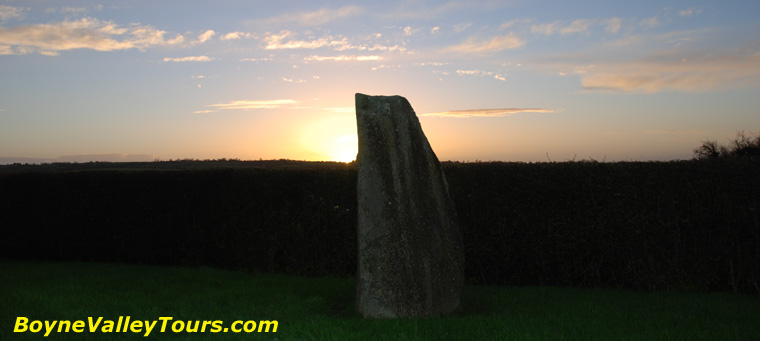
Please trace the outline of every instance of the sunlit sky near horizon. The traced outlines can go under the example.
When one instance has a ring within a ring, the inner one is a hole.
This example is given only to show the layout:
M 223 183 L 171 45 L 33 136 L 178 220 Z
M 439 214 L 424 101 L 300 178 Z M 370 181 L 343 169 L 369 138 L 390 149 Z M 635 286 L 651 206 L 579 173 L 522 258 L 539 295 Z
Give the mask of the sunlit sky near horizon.
M 410 101 L 435 152 L 441 160 L 557 161 L 588 159 L 611 161 L 688 159 L 704 139 L 726 144 L 740 129 L 755 134 L 760 128 L 760 1 L 475 1 L 221 1 L 72 1 L 0 0 L 0 162 L 117 161 L 236 158 L 241 159 L 352 160 L 357 152 L 354 94 L 402 95 Z

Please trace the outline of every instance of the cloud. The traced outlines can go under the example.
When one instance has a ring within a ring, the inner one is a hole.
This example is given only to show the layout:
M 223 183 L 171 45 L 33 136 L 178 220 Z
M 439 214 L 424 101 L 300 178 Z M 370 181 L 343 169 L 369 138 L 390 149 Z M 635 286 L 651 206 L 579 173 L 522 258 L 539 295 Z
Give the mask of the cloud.
M 163 59 L 163 62 L 205 62 L 212 61 L 215 59 L 204 55 L 201 56 L 192 56 L 184 57 L 172 58 L 168 58 L 168 57 Z
M 359 7 L 354 5 L 350 5 L 335 9 L 324 8 L 314 11 L 307 12 L 289 13 L 261 20 L 253 20 L 252 22 L 267 26 L 285 24 L 298 24 L 308 26 L 316 26 L 323 25 L 331 21 L 356 15 L 361 13 L 364 11 Z
M 213 108 L 229 110 L 252 109 L 273 109 L 292 104 L 296 104 L 297 102 L 293 100 L 287 99 L 281 99 L 279 100 L 243 100 L 231 101 L 224 103 L 212 104 L 207 106 Z
M 439 32 L 440 31 L 440 27 L 436 26 L 437 27 L 434 27 L 429 31 L 433 34 L 435 34 Z
M 50 8 L 46 9 L 45 13 L 54 13 L 58 12 L 66 14 L 78 14 L 85 13 L 93 11 L 101 11 L 105 7 L 101 4 L 93 7 L 77 7 L 65 6 L 58 9 L 54 8 Z
M 550 23 L 535 25 L 531 25 L 531 33 L 547 35 L 550 35 L 554 33 L 559 27 L 559 22 L 552 22 L 554 23 Z
M 461 23 L 453 26 L 455 32 L 458 33 L 462 32 L 466 30 L 471 26 L 472 26 L 472 23 Z
M 476 69 L 472 70 L 463 70 L 459 69 L 461 70 L 456 70 L 457 75 L 471 75 L 484 76 L 489 75 L 487 76 L 493 75 L 493 72 L 484 71 Z
M 197 37 L 198 40 L 196 41 L 199 43 L 203 43 L 209 40 L 216 34 L 215 31 L 211 30 L 207 30 L 207 31 Z
M 588 27 L 594 23 L 594 21 L 586 19 L 579 19 L 574 21 L 568 26 L 561 29 L 560 32 L 562 35 L 566 35 L 576 33 L 588 32 Z
M 229 40 L 238 40 L 244 38 L 253 38 L 255 37 L 252 33 L 244 32 L 237 31 L 235 32 L 231 32 L 224 35 L 220 37 L 220 40 L 224 41 Z
M 499 30 L 505 30 L 510 28 L 516 25 L 517 24 L 527 24 L 531 23 L 534 19 L 523 18 L 525 19 L 514 19 L 504 23 L 500 25 Z
M 446 117 L 466 118 L 477 117 L 506 117 L 525 112 L 538 113 L 552 113 L 556 111 L 551 109 L 531 108 L 504 108 L 502 109 L 482 109 L 460 110 L 454 110 L 442 112 L 424 114 L 421 116 Z
M 300 79 L 297 80 L 284 77 L 281 77 L 281 78 L 284 82 L 293 83 L 306 83 L 306 80 Z
M 84 13 L 88 11 L 89 10 L 85 7 L 80 7 L 74 8 L 76 7 L 63 6 L 60 11 L 63 13 Z
M 295 39 L 295 34 L 291 31 L 287 30 L 283 30 L 277 33 L 266 33 L 263 40 L 265 44 L 263 48 L 269 50 L 292 49 L 312 49 L 329 48 L 335 51 L 357 50 L 360 51 L 395 51 L 402 52 L 407 51 L 405 47 L 399 45 L 387 46 L 379 44 L 369 45 L 359 44 L 357 45 L 350 43 L 346 37 L 340 37 L 330 36 L 309 40 L 301 40 Z M 408 32 L 414 32 L 409 28 Z
M 645 130 L 644 133 L 647 134 L 703 134 L 707 131 L 703 130 L 688 130 L 666 129 L 661 129 L 659 130 Z
M 245 59 L 241 59 L 238 61 L 245 62 L 253 62 L 266 61 L 270 61 L 273 59 L 271 58 L 243 58 Z
M 648 28 L 653 28 L 659 25 L 659 21 L 657 17 L 652 17 L 650 18 L 643 19 L 638 23 L 642 26 Z
M 391 11 L 378 14 L 382 19 L 391 20 L 429 19 L 437 17 L 443 14 L 457 9 L 463 7 L 477 7 L 482 5 L 472 0 L 466 1 L 454 1 L 439 2 L 444 4 L 433 7 L 437 2 L 419 1 L 402 1 L 401 4 Z
M 702 9 L 700 9 L 692 7 L 684 10 L 679 11 L 679 15 L 685 17 L 690 17 L 694 15 L 698 15 L 702 13 Z
M 512 32 L 511 34 L 493 37 L 491 40 L 483 41 L 476 41 L 475 38 L 470 38 L 461 44 L 444 49 L 450 51 L 470 53 L 475 52 L 495 52 L 510 49 L 518 48 L 524 45 L 525 42 L 517 37 Z
M 609 33 L 617 34 L 619 31 L 622 25 L 622 19 L 618 18 L 613 18 L 606 20 L 606 24 L 605 31 Z
M 57 55 L 59 51 L 78 49 L 90 49 L 98 51 L 110 51 L 132 49 L 138 49 L 142 50 L 153 46 L 172 45 L 181 43 L 184 39 L 180 34 L 172 39 L 165 38 L 166 32 L 147 25 L 131 24 L 125 27 L 121 27 L 110 21 L 102 21 L 92 18 L 83 18 L 79 20 L 48 24 L 40 24 L 8 28 L 0 27 L 0 51 L 5 51 L 4 54 L 26 54 L 35 52 L 47 55 Z
M 20 7 L 15 7 L 4 5 L 0 5 L 0 20 L 6 20 L 16 18 L 22 18 L 24 14 L 24 8 Z
M 506 81 L 506 77 L 502 75 L 497 75 L 499 74 L 495 75 L 494 74 L 494 78 L 498 80 L 505 81 Z
M 384 59 L 380 56 L 375 55 L 363 56 L 349 56 L 345 55 L 335 56 L 321 56 L 314 55 L 304 58 L 305 61 L 376 61 Z
M 598 64 L 582 76 L 582 87 L 587 90 L 596 90 L 637 93 L 654 93 L 666 91 L 691 92 L 702 92 L 740 86 L 760 86 L 760 55 L 728 55 L 676 60 L 668 61 L 643 61 L 623 63 Z
M 348 44 L 346 40 L 334 40 L 333 37 L 327 38 L 322 38 L 310 41 L 294 40 L 287 40 L 285 39 L 293 36 L 293 32 L 287 30 L 283 30 L 276 34 L 268 33 L 264 38 L 266 45 L 264 48 L 268 50 L 285 49 L 315 49 L 325 47 L 336 47 Z
M 197 114 L 203 114 L 216 112 L 216 110 L 197 110 L 199 111 L 195 111 L 192 113 Z

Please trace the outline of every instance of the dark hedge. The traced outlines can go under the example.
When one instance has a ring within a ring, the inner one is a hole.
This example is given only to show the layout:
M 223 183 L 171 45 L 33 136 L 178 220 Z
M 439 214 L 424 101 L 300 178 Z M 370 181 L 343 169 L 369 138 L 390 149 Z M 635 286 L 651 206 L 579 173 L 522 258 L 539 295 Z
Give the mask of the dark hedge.
M 469 283 L 632 288 L 642 290 L 706 290 L 760 293 L 760 178 L 760 160 L 754 158 L 697 161 L 596 163 L 592 162 L 540 163 L 443 163 L 465 242 L 467 276 Z M 0 173 L 0 258 L 18 259 L 97 261 L 215 267 L 316 276 L 330 275 L 353 276 L 356 265 L 356 167 L 322 165 L 318 167 L 270 168 L 218 168 L 200 167 L 190 170 L 89 170 L 42 172 L 26 170 Z

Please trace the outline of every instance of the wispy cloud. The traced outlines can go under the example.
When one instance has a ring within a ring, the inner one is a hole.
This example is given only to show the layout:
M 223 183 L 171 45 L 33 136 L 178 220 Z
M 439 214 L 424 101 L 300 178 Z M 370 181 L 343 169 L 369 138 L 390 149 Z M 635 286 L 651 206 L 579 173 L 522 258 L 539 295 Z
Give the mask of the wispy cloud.
M 592 28 L 603 27 L 605 32 L 615 34 L 619 32 L 623 23 L 623 19 L 616 17 L 606 19 L 579 19 L 571 21 L 555 21 L 547 23 L 537 24 L 531 24 L 530 29 L 530 33 L 550 36 L 556 34 L 567 35 L 583 33 L 589 33 Z M 533 22 L 533 20 L 527 19 L 521 19 L 519 20 L 513 20 L 502 24 L 501 29 L 508 28 L 513 26 L 518 23 L 528 24 Z
M 561 29 L 560 32 L 563 35 L 578 33 L 587 33 L 589 26 L 595 23 L 593 20 L 583 19 L 579 19 L 574 21 L 569 25 Z
M 623 19 L 615 17 L 617 18 L 612 18 L 605 21 L 605 31 L 609 33 L 617 34 L 619 31 L 622 25 L 622 20 Z
M 448 117 L 462 118 L 481 117 L 506 117 L 525 112 L 534 113 L 552 113 L 556 111 L 551 109 L 531 108 L 504 108 L 502 109 L 482 109 L 460 110 L 456 110 L 441 112 L 424 114 L 421 116 Z
M 464 70 L 458 69 L 460 70 L 456 70 L 456 73 L 460 75 L 489 75 L 493 73 L 480 70 L 475 69 L 473 70 Z
M 679 11 L 679 15 L 685 17 L 690 17 L 694 15 L 698 15 L 702 13 L 702 9 L 692 7 L 684 10 Z
M 76 49 L 90 49 L 98 51 L 108 51 L 132 49 L 138 49 L 142 50 L 152 46 L 171 45 L 182 43 L 184 39 L 180 34 L 170 39 L 166 39 L 166 31 L 156 29 L 148 25 L 132 24 L 125 27 L 121 27 L 110 21 L 102 21 L 92 18 L 83 18 L 79 20 L 48 24 L 40 24 L 8 28 L 0 27 L 0 51 L 11 52 L 6 54 L 26 54 L 35 52 L 47 55 L 56 55 L 61 51 Z
M 642 19 L 639 23 L 642 27 L 651 28 L 657 27 L 660 23 L 659 19 L 655 16 L 650 18 Z
M 533 19 L 528 18 L 525 18 L 521 19 L 515 19 L 505 22 L 504 23 L 500 25 L 499 30 L 505 30 L 513 27 L 519 24 L 529 24 L 534 21 L 533 20 Z
M 227 102 L 208 105 L 208 107 L 219 109 L 230 110 L 253 109 L 273 109 L 278 108 L 289 105 L 296 104 L 297 102 L 293 100 L 287 99 L 280 99 L 276 100 L 241 100 L 231 101 Z
M 305 83 L 308 81 L 301 79 L 294 79 L 283 77 L 280 78 L 285 82 L 292 83 Z
M 665 61 L 643 61 L 624 63 L 599 64 L 582 76 L 582 85 L 587 90 L 597 90 L 621 92 L 646 93 L 655 93 L 665 91 L 692 92 L 702 92 L 740 86 L 760 86 L 760 55 L 730 55 L 717 57 L 713 56 L 700 58 Z
M 430 19 L 462 7 L 476 7 L 482 4 L 476 4 L 473 0 L 465 1 L 455 1 L 440 2 L 443 3 L 436 7 L 430 7 L 437 2 L 413 1 L 405 1 L 399 6 L 393 10 L 388 12 L 378 14 L 381 18 L 389 20 Z
M 24 14 L 24 8 L 22 7 L 16 7 L 4 5 L 0 5 L 0 20 L 7 20 L 17 18 L 22 18 Z
M 244 38 L 255 38 L 255 35 L 251 33 L 247 32 L 235 31 L 236 32 L 231 32 L 221 36 L 220 40 L 224 41 L 233 40 L 238 40 Z
M 337 40 L 332 37 L 326 38 L 321 38 L 309 41 L 289 39 L 287 39 L 294 36 L 293 31 L 283 30 L 278 33 L 269 33 L 263 38 L 266 44 L 264 48 L 268 50 L 287 49 L 315 49 L 325 47 L 336 47 L 348 44 L 345 39 Z
M 50 8 L 46 9 L 45 13 L 54 13 L 58 12 L 66 14 L 80 14 L 95 11 L 100 11 L 105 7 L 101 4 L 95 6 L 89 7 L 78 7 L 64 6 L 59 9 L 57 8 Z
M 657 130 L 648 130 L 642 131 L 646 134 L 674 134 L 678 135 L 685 134 L 703 134 L 707 131 L 703 130 L 688 130 L 668 129 L 661 129 Z
M 380 56 L 375 55 L 361 56 L 344 55 L 336 56 L 323 56 L 313 55 L 308 57 L 304 58 L 305 61 L 376 61 L 384 59 Z
M 453 28 L 456 33 L 460 33 L 466 30 L 473 25 L 471 24 L 473 23 L 461 23 L 453 26 Z
M 241 59 L 238 61 L 245 62 L 254 62 L 267 61 L 271 61 L 272 59 L 271 57 L 268 57 L 264 58 L 247 58 Z
M 495 52 L 510 49 L 514 49 L 522 46 L 526 43 L 513 33 L 509 33 L 508 35 L 503 35 L 494 37 L 489 40 L 479 41 L 473 37 L 458 45 L 452 46 L 445 49 L 447 51 L 470 53 L 479 52 Z
M 531 25 L 531 33 L 547 35 L 551 35 L 556 31 L 559 29 L 559 22 L 555 22 L 551 23 L 539 24 Z
M 197 43 L 203 43 L 211 39 L 216 34 L 215 31 L 211 30 L 207 30 L 202 34 L 197 37 Z
M 331 21 L 357 15 L 364 11 L 359 7 L 354 5 L 350 5 L 335 9 L 325 8 L 313 11 L 293 13 L 288 13 L 277 16 L 264 19 L 250 21 L 253 23 L 260 24 L 267 26 L 285 24 L 296 24 L 308 26 L 316 26 L 323 25 Z
M 215 59 L 214 58 L 203 55 L 201 56 L 192 56 L 184 57 L 170 58 L 168 57 L 163 59 L 163 62 L 207 62 L 212 61 Z

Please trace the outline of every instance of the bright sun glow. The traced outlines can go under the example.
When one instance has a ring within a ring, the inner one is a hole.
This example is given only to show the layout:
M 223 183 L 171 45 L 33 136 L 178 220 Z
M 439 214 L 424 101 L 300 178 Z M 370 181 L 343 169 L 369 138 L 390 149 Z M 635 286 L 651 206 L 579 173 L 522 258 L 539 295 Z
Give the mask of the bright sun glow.
M 335 137 L 333 149 L 330 152 L 331 161 L 346 162 L 350 162 L 355 160 L 357 154 L 358 146 L 358 140 L 356 135 L 343 135 L 336 138 Z
M 353 114 L 340 114 L 321 118 L 317 120 L 309 122 L 305 122 L 305 128 L 303 131 L 301 140 L 302 148 L 310 152 L 314 160 L 319 160 L 343 162 L 350 162 L 356 159 L 358 148 L 358 139 L 356 133 L 356 122 Z

